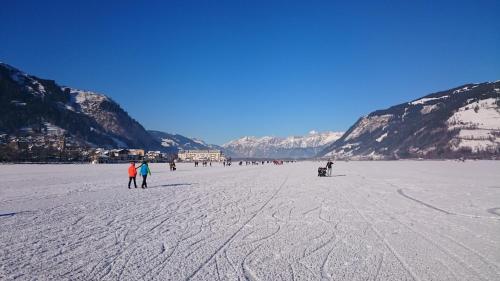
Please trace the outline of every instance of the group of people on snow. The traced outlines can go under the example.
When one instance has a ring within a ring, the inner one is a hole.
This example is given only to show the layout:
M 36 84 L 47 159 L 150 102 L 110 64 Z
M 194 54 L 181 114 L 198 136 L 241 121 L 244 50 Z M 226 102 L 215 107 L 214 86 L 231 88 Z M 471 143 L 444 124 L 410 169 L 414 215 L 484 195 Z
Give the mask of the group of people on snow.
M 209 164 L 210 168 L 212 165 L 212 161 L 208 162 L 206 161 L 202 161 L 202 163 L 203 167 L 207 167 Z M 194 161 L 194 166 L 197 167 L 199 166 L 199 161 Z
M 136 167 L 136 163 L 132 161 L 128 169 L 129 180 L 128 184 L 128 188 L 131 189 L 131 184 L 133 180 L 134 187 L 137 188 L 136 178 L 139 169 L 139 173 L 142 177 L 142 181 L 141 188 L 147 188 L 147 179 L 148 175 L 151 175 L 151 171 L 147 162 L 148 161 L 142 161 L 141 165 Z M 327 176 L 325 175 L 332 176 L 332 168 L 333 164 L 332 160 L 328 160 L 325 168 L 320 167 L 318 170 L 318 176 Z M 174 161 L 169 163 L 170 171 L 176 171 L 176 166 Z M 224 161 L 223 166 L 230 165 L 229 160 L 228 162 Z M 198 161 L 195 161 L 195 167 L 199 166 L 198 165 Z M 202 166 L 207 166 L 206 161 L 204 161 Z M 323 173 L 321 170 L 326 168 L 326 173 Z M 241 160 L 239 164 L 240 166 L 244 163 Z M 212 164 L 210 161 L 210 167 Z M 257 164 L 259 162 L 254 162 Z M 261 162 L 264 164 L 264 161 Z M 248 161 L 247 164 L 248 166 Z
M 332 176 L 332 167 L 334 163 L 333 164 L 332 160 L 328 160 L 328 161 L 325 167 L 319 167 L 318 170 L 318 176 L 321 177 Z
M 135 188 L 137 188 L 136 179 L 137 174 L 137 170 L 139 170 L 140 176 L 141 174 L 143 180 L 142 181 L 141 188 L 147 188 L 147 176 L 152 174 L 151 173 L 148 163 L 145 161 L 143 161 L 140 166 L 135 167 L 135 162 L 131 162 L 129 167 L 128 170 L 129 179 L 128 186 L 129 190 L 131 187 L 131 183 L 133 180 Z

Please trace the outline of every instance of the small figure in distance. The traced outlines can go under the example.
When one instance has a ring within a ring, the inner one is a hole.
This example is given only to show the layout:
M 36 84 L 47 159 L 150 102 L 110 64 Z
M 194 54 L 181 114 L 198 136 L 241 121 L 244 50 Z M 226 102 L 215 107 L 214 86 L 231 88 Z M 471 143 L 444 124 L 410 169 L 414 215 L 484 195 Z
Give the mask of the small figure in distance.
M 145 188 L 147 188 L 147 176 L 152 174 L 150 170 L 147 162 L 145 161 L 143 161 L 141 165 L 138 167 L 136 168 L 139 169 L 140 167 L 140 173 L 143 179 L 141 187 L 144 189 Z
M 130 162 L 130 167 L 129 165 L 128 171 L 129 179 L 128 186 L 129 190 L 131 188 L 131 184 L 132 180 L 133 180 L 135 188 L 137 188 L 136 179 L 137 172 L 137 168 L 135 166 L 135 162 L 131 161 L 133 162 Z
M 331 176 L 332 174 L 332 166 L 334 163 L 330 160 L 329 160 L 326 165 L 327 170 L 328 172 L 328 176 Z

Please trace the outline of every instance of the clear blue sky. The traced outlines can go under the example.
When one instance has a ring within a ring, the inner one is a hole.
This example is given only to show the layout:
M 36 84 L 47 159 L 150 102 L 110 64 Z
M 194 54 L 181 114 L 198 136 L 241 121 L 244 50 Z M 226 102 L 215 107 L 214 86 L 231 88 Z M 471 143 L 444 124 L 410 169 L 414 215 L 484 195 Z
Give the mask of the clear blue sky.
M 208 142 L 220 144 L 243 135 L 300 135 L 312 130 L 347 130 L 361 115 L 433 92 L 472 82 L 500 80 L 500 1 L 236 1 L 109 1 L 20 1 L 2 1 L 0 9 L 0 60 L 43 78 L 55 79 L 61 84 L 105 93 L 120 103 L 125 110 L 147 128 L 203 138 Z

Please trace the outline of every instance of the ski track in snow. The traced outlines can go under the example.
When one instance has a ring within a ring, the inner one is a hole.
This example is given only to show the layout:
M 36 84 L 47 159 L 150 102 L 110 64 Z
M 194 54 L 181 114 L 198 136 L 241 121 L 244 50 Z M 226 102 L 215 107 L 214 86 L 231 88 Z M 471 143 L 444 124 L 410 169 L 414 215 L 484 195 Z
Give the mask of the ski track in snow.
M 179 164 L 177 172 L 169 172 L 167 164 L 151 164 L 152 176 L 148 178 L 149 189 L 127 189 L 127 165 L 2 165 L 0 176 L 0 280 L 423 280 L 500 280 L 500 189 L 495 188 L 500 180 L 500 162 L 490 161 L 459 162 L 447 161 L 396 161 L 392 162 L 337 162 L 333 174 L 344 176 L 321 178 L 316 177 L 317 167 L 325 163 L 305 162 L 284 165 L 244 166 L 194 168 L 192 164 Z

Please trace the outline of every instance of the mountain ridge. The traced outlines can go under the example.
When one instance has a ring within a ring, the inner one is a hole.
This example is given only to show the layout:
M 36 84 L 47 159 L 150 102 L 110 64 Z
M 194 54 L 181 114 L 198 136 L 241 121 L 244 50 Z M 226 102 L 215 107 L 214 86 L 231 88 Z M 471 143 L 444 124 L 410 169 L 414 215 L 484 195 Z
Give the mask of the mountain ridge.
M 498 158 L 500 153 L 500 81 L 467 84 L 447 90 L 432 93 L 416 99 L 372 112 L 358 119 L 345 133 L 328 131 L 320 133 L 313 131 L 304 136 L 275 137 L 271 136 L 257 137 L 247 136 L 228 142 L 221 146 L 208 144 L 198 139 L 152 130 L 147 130 L 110 97 L 100 93 L 59 85 L 53 80 L 38 78 L 0 61 L 0 120 L 0 144 L 15 143 L 19 147 L 19 140 L 29 143 L 28 147 L 51 147 L 55 151 L 61 141 L 76 147 L 137 148 L 175 153 L 180 150 L 199 149 L 220 149 L 229 156 L 247 158 L 296 158 L 331 157 L 355 159 L 445 158 L 469 157 L 478 158 Z
M 500 150 L 500 81 L 472 84 L 471 83 L 446 90 L 432 93 L 405 103 L 398 104 L 385 109 L 376 110 L 358 119 L 343 136 L 320 152 L 317 156 L 356 159 L 389 159 L 412 158 L 455 158 L 464 157 L 483 158 L 498 157 Z
M 206 143 L 202 140 L 196 138 L 192 138 L 184 136 L 179 134 L 175 134 L 154 130 L 148 130 L 149 133 L 159 141 L 160 141 L 162 146 L 167 147 L 173 147 L 176 153 L 180 150 L 200 150 L 217 149 L 221 149 L 218 146 Z
M 0 113 L 0 134 L 4 139 L 21 137 L 23 141 L 39 147 L 48 146 L 47 142 L 55 143 L 56 139 L 63 138 L 68 144 L 78 147 L 129 148 L 143 148 L 147 150 L 159 150 L 172 153 L 172 149 L 163 147 L 154 137 L 150 135 L 142 125 L 128 114 L 120 105 L 107 95 L 87 90 L 81 90 L 66 86 L 61 86 L 53 80 L 43 79 L 26 73 L 12 66 L 2 62 L 0 66 L 0 106 L 4 109 Z
M 304 136 L 296 136 L 280 137 L 266 136 L 262 137 L 246 136 L 226 143 L 221 146 L 227 154 L 234 157 L 255 158 L 308 158 L 313 156 L 325 146 L 333 142 L 340 137 L 343 133 L 330 131 L 318 133 L 315 130 Z
M 31 75 L 8 64 L 0 62 L 0 106 L 4 109 L 0 114 L 0 134 L 5 138 L 20 136 L 26 141 L 40 147 L 46 144 L 48 137 L 54 144 L 58 138 L 62 137 L 74 146 L 85 147 L 119 148 L 143 148 L 147 150 L 158 150 L 169 153 L 175 153 L 180 149 L 202 149 L 214 147 L 201 141 L 188 138 L 178 134 L 172 134 L 151 130 L 146 130 L 138 121 L 133 118 L 115 101 L 111 97 L 95 91 L 78 89 L 68 86 L 59 85 L 53 80 L 44 79 Z M 164 134 L 163 139 L 157 137 L 159 133 Z

